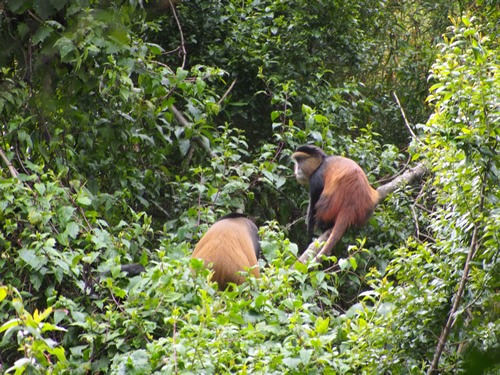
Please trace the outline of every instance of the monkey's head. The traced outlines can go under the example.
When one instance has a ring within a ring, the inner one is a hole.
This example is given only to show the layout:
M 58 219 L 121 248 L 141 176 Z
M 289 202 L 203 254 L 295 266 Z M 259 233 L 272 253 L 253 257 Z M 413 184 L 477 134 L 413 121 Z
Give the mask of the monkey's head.
M 309 183 L 310 176 L 312 175 L 321 164 L 326 156 L 326 155 L 322 149 L 316 146 L 312 145 L 303 145 L 298 148 L 292 155 L 291 157 L 294 161 L 295 164 L 294 173 L 298 183 L 306 185 Z

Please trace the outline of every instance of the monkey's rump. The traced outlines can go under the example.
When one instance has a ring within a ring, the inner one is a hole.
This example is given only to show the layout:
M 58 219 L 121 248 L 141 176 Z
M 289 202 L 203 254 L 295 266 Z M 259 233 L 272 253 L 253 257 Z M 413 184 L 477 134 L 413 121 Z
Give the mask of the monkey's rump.
M 260 276 L 257 259 L 258 249 L 255 248 L 258 243 L 258 235 L 256 226 L 248 219 L 244 217 L 222 219 L 215 223 L 205 234 L 197 245 L 191 257 L 202 259 L 207 267 L 210 267 L 214 271 L 212 281 L 219 283 L 219 290 L 224 290 L 229 283 L 242 284 L 246 277 L 239 272 L 251 268 L 250 272 L 256 277 Z
M 353 226 L 360 226 L 364 225 L 373 211 L 378 199 L 378 192 L 371 187 L 365 174 L 359 165 L 350 159 L 338 156 L 329 156 L 324 161 L 325 165 L 324 174 L 324 189 L 318 201 L 315 206 L 316 212 L 316 219 L 321 223 L 317 223 L 326 228 L 332 227 L 338 219 L 342 219 L 343 223 L 348 227 Z

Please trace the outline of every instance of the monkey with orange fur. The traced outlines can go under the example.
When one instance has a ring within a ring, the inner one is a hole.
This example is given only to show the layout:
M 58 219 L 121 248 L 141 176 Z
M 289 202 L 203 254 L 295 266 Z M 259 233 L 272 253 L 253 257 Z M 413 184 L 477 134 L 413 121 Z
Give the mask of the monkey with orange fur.
M 201 239 L 197 245 L 191 257 L 202 259 L 206 265 L 213 270 L 212 281 L 217 282 L 219 290 L 225 290 L 230 283 L 241 285 L 246 277 L 240 273 L 247 270 L 256 277 L 260 277 L 258 262 L 261 250 L 259 241 L 258 230 L 255 224 L 244 215 L 233 213 L 223 217 L 213 224 Z
M 300 184 L 309 185 L 309 193 L 310 197 L 307 215 L 308 236 L 312 237 L 315 226 L 322 230 L 333 228 L 328 239 L 316 257 L 323 255 L 328 256 L 350 227 L 357 227 L 365 225 L 379 200 L 379 193 L 371 187 L 365 174 L 359 165 L 351 159 L 339 156 L 327 156 L 321 148 L 311 145 L 300 146 L 291 156 L 295 163 L 295 177 Z

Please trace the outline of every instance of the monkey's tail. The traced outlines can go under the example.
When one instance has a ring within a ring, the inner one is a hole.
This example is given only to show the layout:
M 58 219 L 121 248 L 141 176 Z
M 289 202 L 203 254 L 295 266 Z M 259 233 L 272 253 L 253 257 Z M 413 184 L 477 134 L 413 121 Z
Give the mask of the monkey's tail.
M 320 251 L 316 255 L 313 259 L 318 262 L 321 256 L 329 256 L 334 248 L 339 242 L 346 231 L 348 226 L 345 222 L 341 221 L 337 221 L 334 226 L 331 233 L 326 242 Z

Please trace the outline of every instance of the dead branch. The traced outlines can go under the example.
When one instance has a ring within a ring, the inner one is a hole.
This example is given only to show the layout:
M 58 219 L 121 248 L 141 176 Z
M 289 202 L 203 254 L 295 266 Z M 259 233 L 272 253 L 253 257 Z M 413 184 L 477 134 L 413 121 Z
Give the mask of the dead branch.
M 388 195 L 396 190 L 401 184 L 410 184 L 422 178 L 422 177 L 427 171 L 427 169 L 423 163 L 406 171 L 401 175 L 395 178 L 390 182 L 384 185 L 380 186 L 377 190 L 379 194 L 379 198 L 377 205 L 383 201 Z M 316 241 L 312 242 L 299 258 L 302 263 L 306 263 L 311 259 L 316 262 L 320 261 L 318 254 L 322 247 L 321 245 L 327 240 L 331 232 L 331 228 L 322 234 Z

